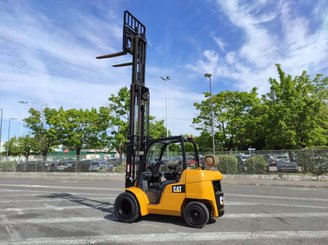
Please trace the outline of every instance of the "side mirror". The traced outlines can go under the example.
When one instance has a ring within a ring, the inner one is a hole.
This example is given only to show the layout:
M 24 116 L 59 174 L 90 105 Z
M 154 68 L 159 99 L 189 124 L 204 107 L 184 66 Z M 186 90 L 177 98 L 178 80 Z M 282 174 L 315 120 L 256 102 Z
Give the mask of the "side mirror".
M 212 155 L 209 155 L 204 157 L 204 162 L 205 166 L 210 167 L 212 167 L 218 165 L 218 161 L 217 157 Z

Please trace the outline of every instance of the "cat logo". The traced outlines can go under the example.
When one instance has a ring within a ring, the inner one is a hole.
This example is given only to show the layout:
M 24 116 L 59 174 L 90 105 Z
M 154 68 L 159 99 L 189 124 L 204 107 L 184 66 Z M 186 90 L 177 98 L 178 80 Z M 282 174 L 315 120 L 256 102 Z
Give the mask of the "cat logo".
M 172 192 L 175 193 L 184 193 L 185 191 L 185 185 L 174 185 L 176 186 L 172 186 Z

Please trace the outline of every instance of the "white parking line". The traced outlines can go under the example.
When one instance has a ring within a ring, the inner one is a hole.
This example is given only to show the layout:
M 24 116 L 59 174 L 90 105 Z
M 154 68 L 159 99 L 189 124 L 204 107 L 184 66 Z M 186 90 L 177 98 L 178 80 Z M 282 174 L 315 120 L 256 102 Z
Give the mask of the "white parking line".
M 0 203 L 13 203 L 30 202 L 53 202 L 68 201 L 72 201 L 69 199 L 68 199 L 57 197 L 59 198 L 38 199 L 29 199 L 9 200 L 1 200 Z M 91 201 L 111 200 L 114 198 L 116 198 L 116 196 L 106 196 L 108 197 L 98 198 L 91 198 L 89 201 L 93 202 Z M 78 197 L 73 197 L 72 200 L 74 200 L 78 201 L 79 200 L 88 199 L 90 198 Z M 84 200 L 87 201 L 89 200 Z
M 0 186 L 9 187 L 18 187 L 33 188 L 37 188 L 56 189 L 70 189 L 89 190 L 102 190 L 106 191 L 111 190 L 118 191 L 122 191 L 124 190 L 123 186 L 122 188 L 102 187 L 98 187 L 82 186 L 56 186 L 50 185 L 52 186 L 44 185 L 36 185 L 18 184 L 0 184 Z
M 11 224 L 15 225 L 22 224 L 46 224 L 65 223 L 81 223 L 90 222 L 109 221 L 101 217 L 71 217 L 67 218 L 46 218 L 18 219 L 2 220 L 0 220 L 0 225 L 3 224 Z
M 0 190 L 5 190 L 4 195 L 1 194 L 1 197 L 4 196 L 10 195 L 15 196 L 21 195 L 20 193 L 31 193 L 32 196 L 32 193 L 46 193 L 50 195 L 51 194 L 57 194 L 58 192 L 55 193 L 51 191 L 47 191 L 33 190 L 17 189 L 19 190 L 7 189 L 1 189 L 0 187 Z M 79 192 L 66 192 L 64 193 L 75 195 L 94 195 L 96 196 L 101 195 L 105 196 L 110 194 L 108 193 L 101 193 Z M 27 195 L 29 194 L 25 194 Z
M 11 239 L 16 240 L 20 240 L 21 238 L 20 234 L 19 233 L 13 226 L 13 225 L 8 222 L 9 221 L 6 215 L 0 215 L 0 220 L 3 220 L 5 223 L 6 221 L 5 228 Z
M 56 206 L 45 204 L 45 206 L 39 207 L 18 208 L 4 208 L 0 209 L 0 212 L 17 212 L 18 214 L 22 214 L 27 212 L 28 211 L 32 211 L 36 210 L 38 211 L 45 210 L 49 210 L 60 211 L 74 209 L 88 209 L 92 208 L 90 206 L 86 206 L 82 204 L 78 205 L 64 206 Z M 104 204 L 94 205 L 94 208 L 100 207 L 104 208 L 104 205 L 108 206 L 112 206 L 114 205 L 110 204 L 102 203 Z M 110 201 L 113 203 L 114 203 L 114 199 L 110 200 L 108 201 Z
M 328 238 L 328 230 L 323 230 L 321 231 L 269 231 L 247 232 L 206 232 L 202 233 L 198 232 L 192 233 L 188 233 L 180 232 L 176 233 L 130 234 L 115 235 L 93 236 L 87 236 L 65 237 L 59 238 L 55 237 L 39 238 L 30 238 L 22 240 L 0 241 L 0 244 L 13 244 L 30 245 L 45 244 L 49 245 L 54 244 L 85 244 L 108 243 L 125 243 L 132 244 L 130 243 L 162 242 L 166 242 L 209 241 L 241 240 L 240 241 L 246 240 L 251 241 L 251 240 L 268 239 L 317 239 Z
M 328 209 L 328 206 L 320 206 L 306 205 L 288 204 L 269 203 L 253 202 L 231 202 L 225 201 L 225 205 L 228 206 L 273 206 L 290 207 L 306 208 L 321 209 Z
M 300 213 L 232 213 L 226 214 L 221 218 L 230 219 L 251 218 L 302 218 L 321 217 L 328 217 L 328 212 L 304 212 Z
M 109 221 L 101 217 L 69 217 L 65 218 L 46 218 L 18 219 L 20 218 L 15 219 L 11 219 L 8 221 L 0 220 L 0 224 L 11 224 L 15 225 L 20 224 L 43 224 L 66 223 L 79 223 L 92 222 Z M 301 212 L 303 213 L 245 213 L 225 214 L 221 219 L 233 219 L 250 218 L 248 219 L 257 218 L 309 218 L 313 217 L 320 218 L 324 218 L 328 217 L 328 212 L 315 212 L 307 213 Z
M 328 202 L 328 199 L 326 198 L 320 198 L 306 197 L 308 198 L 302 197 L 296 197 L 278 196 L 260 195 L 241 194 L 228 193 L 225 193 L 225 197 L 242 197 L 255 198 L 272 199 L 289 200 L 295 200 L 312 201 L 317 201 Z
M 62 193 L 44 192 L 42 193 L 29 193 L 21 194 L 23 193 L 18 193 L 12 194 L 14 193 L 8 194 L 0 194 L 1 199 L 9 198 L 14 197 L 39 197 L 44 196 L 42 197 L 49 195 L 57 195 Z M 65 192 L 64 194 L 77 195 L 83 195 L 105 197 L 110 195 L 108 194 L 104 194 L 86 193 L 69 193 Z
M 39 207 L 17 208 L 0 208 L 0 212 L 16 212 L 20 214 L 26 213 L 26 212 L 35 210 L 39 211 L 44 210 L 51 210 L 60 211 L 74 209 L 87 209 L 91 208 L 82 204 L 78 205 L 64 206 L 54 206 L 52 205 L 44 204 L 44 206 Z M 262 206 L 260 205 L 273 206 L 294 207 L 306 208 L 321 209 L 328 209 L 328 207 L 326 206 L 312 206 L 296 205 L 272 204 L 264 203 L 232 202 L 226 203 L 227 206 L 258 206 L 256 205 Z M 111 207 L 114 202 L 116 197 L 111 197 L 104 199 L 108 202 L 111 202 L 112 204 L 107 204 Z M 232 218 L 227 213 L 224 217 L 228 216 L 228 218 Z M 95 200 L 102 200 L 101 198 L 99 199 L 92 199 Z M 61 200 L 56 200 L 59 201 Z M 93 201 L 88 201 L 91 202 Z

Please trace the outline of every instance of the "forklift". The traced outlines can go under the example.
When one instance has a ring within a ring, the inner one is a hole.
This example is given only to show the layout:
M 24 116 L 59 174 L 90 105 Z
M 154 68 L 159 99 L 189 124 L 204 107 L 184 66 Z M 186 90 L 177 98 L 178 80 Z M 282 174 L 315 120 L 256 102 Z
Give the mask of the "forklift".
M 147 43 L 145 26 L 129 12 L 125 10 L 123 21 L 123 51 L 97 57 L 97 59 L 111 58 L 129 54 L 133 57 L 131 62 L 114 65 L 116 67 L 132 66 L 132 81 L 130 87 L 130 103 L 125 180 L 125 191 L 116 198 L 114 206 L 114 212 L 119 221 L 127 223 L 135 222 L 141 217 L 150 214 L 166 215 L 182 217 L 190 227 L 201 228 L 214 218 L 224 215 L 224 195 L 221 188 L 221 181 L 224 177 L 214 166 L 217 162 L 215 156 L 205 156 L 201 162 L 198 153 L 198 148 L 192 137 L 176 136 L 155 139 L 149 138 L 149 113 L 150 97 L 149 90 L 145 85 L 145 75 L 146 47 Z M 193 152 L 192 156 L 187 156 L 186 149 Z

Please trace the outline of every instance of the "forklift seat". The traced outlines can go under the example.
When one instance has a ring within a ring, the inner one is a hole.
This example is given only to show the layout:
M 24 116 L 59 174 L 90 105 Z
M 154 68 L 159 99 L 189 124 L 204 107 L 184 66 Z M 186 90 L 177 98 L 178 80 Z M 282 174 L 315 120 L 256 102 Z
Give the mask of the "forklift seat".
M 161 185 L 161 189 L 164 190 L 164 189 L 167 185 L 172 184 L 177 182 L 177 180 L 167 180 L 163 181 Z

